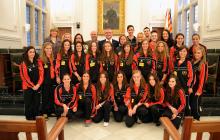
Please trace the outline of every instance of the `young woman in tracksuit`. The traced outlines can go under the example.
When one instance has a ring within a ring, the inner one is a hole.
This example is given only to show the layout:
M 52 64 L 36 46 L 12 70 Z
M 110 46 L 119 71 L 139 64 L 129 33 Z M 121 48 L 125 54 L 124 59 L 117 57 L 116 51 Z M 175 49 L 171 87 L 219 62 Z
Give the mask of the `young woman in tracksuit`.
M 93 84 L 96 84 L 97 83 L 100 70 L 100 53 L 98 49 L 98 45 L 96 41 L 92 41 L 90 45 L 89 46 L 87 55 L 86 53 L 85 67 L 86 71 L 89 71 L 90 77 L 91 75 L 90 79 Z
M 103 48 L 100 60 L 101 64 L 101 71 L 103 71 L 103 70 L 107 72 L 109 77 L 109 81 L 112 82 L 113 80 L 114 75 L 117 70 L 118 66 L 118 60 L 117 62 L 118 57 L 117 56 L 114 52 L 111 42 L 107 41 L 103 44 Z
M 53 113 L 55 113 L 54 106 L 54 90 L 56 85 L 55 76 L 55 70 L 54 59 L 53 55 L 52 44 L 49 42 L 47 42 L 43 44 L 42 53 L 41 52 L 41 57 L 40 59 L 44 69 L 44 80 L 43 82 L 41 92 L 42 90 L 42 112 L 46 118 L 52 114 Z
M 74 51 L 71 57 L 70 61 L 71 65 L 70 63 L 72 74 L 72 82 L 75 86 L 75 84 L 80 82 L 82 75 L 85 69 L 85 54 L 83 50 L 83 46 L 81 42 L 76 42 L 74 47 Z
M 39 114 L 40 98 L 39 88 L 43 82 L 43 78 L 44 72 L 42 64 L 38 58 L 35 48 L 32 46 L 31 46 L 27 48 L 23 55 L 23 61 L 20 65 L 20 74 L 22 81 L 22 88 L 24 92 L 24 96 L 25 112 L 25 116 L 27 120 L 35 120 L 36 116 L 40 115 Z
M 177 33 L 176 37 L 175 38 L 175 44 L 174 46 L 170 48 L 169 57 L 170 57 L 169 62 L 169 66 L 171 70 L 172 68 L 173 70 L 174 66 L 173 64 L 177 61 L 175 60 L 179 59 L 179 49 L 183 44 L 184 46 L 184 35 L 181 33 Z
M 128 108 L 128 114 L 127 114 L 125 119 L 125 123 L 127 127 L 131 127 L 133 126 L 135 122 L 139 122 L 139 120 L 145 123 L 150 121 L 148 115 L 149 117 L 149 112 L 144 104 L 145 100 L 146 102 L 148 92 L 148 88 L 144 79 L 142 76 L 140 71 L 138 70 L 134 70 L 132 74 L 132 78 L 130 82 L 130 86 L 127 90 L 124 99 L 125 104 Z
M 169 118 L 172 122 L 174 126 L 178 129 L 180 125 L 182 119 L 184 115 L 183 115 L 185 104 L 186 104 L 184 92 L 180 87 L 178 84 L 178 79 L 176 75 L 172 74 L 171 74 L 168 80 L 168 85 L 166 89 L 165 99 L 164 100 L 164 104 L 165 110 L 162 116 L 165 116 Z
M 96 108 L 96 113 L 94 117 L 93 116 L 93 121 L 96 123 L 100 122 L 103 118 L 104 120 L 104 125 L 105 127 L 108 126 L 110 118 L 110 113 L 112 104 L 112 102 L 114 106 L 114 110 L 117 111 L 118 109 L 114 99 L 114 90 L 113 86 L 109 81 L 107 72 L 103 71 L 102 71 L 99 76 L 99 79 L 96 86 L 97 95 Z
M 185 45 L 184 45 L 179 48 L 179 58 L 174 64 L 174 71 L 173 69 L 174 74 L 176 74 L 179 80 L 180 84 L 180 85 L 183 89 L 185 93 L 186 99 L 185 116 L 191 115 L 190 114 L 190 110 L 189 99 L 189 95 L 193 92 L 192 88 L 193 82 L 192 84 L 193 78 L 193 71 L 191 62 L 187 59 L 187 49 Z
M 85 71 L 82 76 L 80 83 L 76 84 L 75 89 L 74 87 L 74 92 L 77 96 L 78 106 L 77 113 L 75 114 L 81 115 L 78 117 L 82 117 L 81 116 L 85 118 L 85 125 L 88 126 L 91 122 L 91 118 L 92 112 L 95 112 L 96 95 L 96 91 L 95 87 L 90 81 L 90 76 L 88 71 Z
M 118 110 L 116 111 L 113 110 L 113 112 L 114 118 L 116 122 L 122 122 L 124 117 L 127 113 L 127 107 L 125 105 L 124 101 L 124 97 L 128 87 L 127 81 L 125 75 L 123 71 L 119 70 L 116 74 L 114 78 L 113 85 L 114 83 L 114 94 L 115 102 L 118 108 Z
M 70 65 L 69 61 L 72 54 L 72 50 L 71 43 L 69 40 L 64 40 L 62 43 L 61 49 L 60 50 L 58 54 L 57 53 L 56 64 L 55 69 L 56 77 L 56 81 L 59 85 L 62 81 L 60 80 L 63 79 L 63 75 L 67 73 L 71 75 L 70 66 Z
M 164 97 L 164 92 L 163 87 L 162 87 L 158 78 L 156 75 L 157 74 L 150 74 L 149 77 L 148 81 L 149 81 L 148 87 L 149 93 L 147 97 L 146 103 L 143 104 L 148 108 L 148 109 L 151 113 L 151 114 L 149 113 L 150 116 L 148 116 L 149 118 L 152 117 L 153 121 L 156 125 L 157 126 L 161 125 L 160 124 L 159 118 L 161 117 L 163 108 L 162 103 L 163 105 Z
M 120 56 L 119 57 L 119 70 L 122 70 L 124 72 L 128 82 L 129 82 L 132 76 L 132 70 L 136 68 L 136 64 L 134 60 L 133 62 L 133 56 L 134 56 L 130 43 L 125 43 L 124 47 Z
M 194 79 L 193 92 L 194 93 L 190 94 L 190 100 L 191 114 L 195 120 L 200 120 L 200 112 L 199 110 L 201 97 L 203 92 L 203 89 L 206 78 L 207 72 L 208 74 L 206 59 L 206 52 L 204 48 L 202 47 L 197 47 L 199 48 L 195 48 L 194 53 L 194 58 L 192 63 L 193 65 Z
M 74 114 L 77 110 L 77 105 L 78 107 L 77 100 L 77 96 L 75 92 L 74 91 L 74 87 L 71 83 L 71 78 L 69 74 L 64 74 L 63 76 L 62 83 L 57 86 L 54 91 L 55 110 L 55 111 L 58 117 L 62 116 L 69 117 L 67 118 L 72 119 Z
M 149 45 L 148 40 L 144 40 L 142 43 L 142 45 L 140 50 L 135 56 L 134 54 L 134 58 L 133 58 L 136 63 L 138 68 L 141 72 L 143 76 L 146 81 L 148 80 L 148 74 L 149 74 L 155 71 L 155 56 L 152 51 L 149 47 Z
M 165 42 L 161 41 L 159 41 L 156 46 L 155 50 L 156 64 L 156 72 L 157 76 L 159 79 L 161 84 L 163 85 L 166 80 L 168 73 L 168 59 L 169 59 L 168 55 L 168 51 L 167 44 Z

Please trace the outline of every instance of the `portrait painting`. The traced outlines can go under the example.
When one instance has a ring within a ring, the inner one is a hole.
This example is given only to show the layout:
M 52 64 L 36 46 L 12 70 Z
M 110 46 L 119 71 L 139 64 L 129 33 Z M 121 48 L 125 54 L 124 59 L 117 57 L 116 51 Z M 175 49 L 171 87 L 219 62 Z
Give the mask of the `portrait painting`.
M 114 35 L 119 35 L 124 33 L 124 26 L 125 18 L 124 13 L 125 7 L 124 3 L 125 4 L 124 0 L 98 0 L 98 34 L 102 35 L 103 33 L 104 35 L 104 30 L 109 28 L 112 29 Z

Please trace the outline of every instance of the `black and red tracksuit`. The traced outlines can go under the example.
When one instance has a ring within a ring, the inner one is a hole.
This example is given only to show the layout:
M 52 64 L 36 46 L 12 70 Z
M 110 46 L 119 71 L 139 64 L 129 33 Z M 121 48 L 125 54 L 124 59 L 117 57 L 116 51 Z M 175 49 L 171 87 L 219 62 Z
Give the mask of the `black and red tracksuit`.
M 179 59 L 179 47 L 175 45 L 176 46 L 172 46 L 170 49 L 169 56 L 170 56 L 169 63 L 169 67 L 171 71 L 174 69 L 174 65 L 177 59 Z
M 155 55 L 150 56 L 148 55 L 142 55 L 141 57 L 140 53 L 136 53 L 138 54 L 134 55 L 134 58 L 133 58 L 137 65 L 137 67 L 141 72 L 146 81 L 148 81 L 148 75 L 153 72 L 155 71 L 155 64 L 156 66 L 155 61 L 156 63 Z
M 75 86 L 74 91 L 77 96 L 78 107 L 77 112 L 78 116 L 80 116 L 81 118 L 81 116 L 85 117 L 85 120 L 89 120 L 92 118 L 90 118 L 92 114 L 93 113 L 95 112 L 96 96 L 96 90 L 94 85 L 93 84 L 89 84 L 87 88 L 88 89 L 83 90 L 83 85 L 82 85 L 79 83 Z
M 165 95 L 165 100 L 163 106 L 164 104 L 165 110 L 162 116 L 164 116 L 168 117 L 177 129 L 179 128 L 181 121 L 183 117 L 183 114 L 186 103 L 184 92 L 182 89 L 180 89 L 176 92 L 178 93 L 175 93 L 174 90 L 171 90 L 171 94 L 170 96 L 166 93 L 167 95 Z M 172 112 L 170 108 L 172 107 L 176 109 L 178 114 L 176 118 L 172 119 L 173 112 Z M 177 95 L 175 96 L 175 94 L 177 94 L 179 95 Z
M 45 64 L 41 59 L 42 66 L 43 64 L 44 72 L 44 80 L 43 82 L 41 92 L 42 90 L 42 112 L 43 114 L 52 115 L 50 114 L 55 113 L 54 104 L 54 90 L 56 86 L 55 75 L 55 67 L 54 62 L 51 58 L 47 58 L 47 62 Z
M 37 62 L 34 62 L 28 65 L 23 62 L 21 63 L 19 67 L 20 71 L 20 75 L 22 80 L 22 88 L 24 92 L 25 113 L 25 115 L 27 120 L 32 120 L 36 118 L 39 114 L 40 98 L 40 94 L 39 90 L 40 89 L 36 90 L 31 89 L 38 84 L 39 85 L 41 85 L 43 83 L 43 79 L 44 71 L 42 64 L 39 59 Z
M 95 115 L 94 113 L 93 121 L 96 123 L 100 122 L 103 118 L 104 120 L 104 122 L 109 122 L 110 118 L 110 115 L 112 104 L 113 103 L 115 102 L 114 95 L 114 90 L 113 85 L 110 85 L 110 87 L 109 91 L 106 91 L 106 90 L 105 86 L 102 86 L 101 89 L 101 94 L 99 97 L 97 94 L 96 102 L 96 106 L 98 105 L 102 106 L 97 110 L 96 111 Z
M 117 70 L 118 66 L 118 59 L 117 55 L 114 54 L 114 61 L 105 60 L 101 62 L 101 69 L 99 70 L 103 71 L 103 70 L 107 72 L 108 73 L 109 81 L 112 82 L 113 80 L 114 75 Z
M 72 111 L 74 107 L 78 108 L 77 96 L 74 92 L 74 86 L 72 85 L 70 85 L 70 90 L 68 91 L 65 89 L 63 84 L 61 84 L 57 86 L 54 91 L 54 97 L 55 107 L 55 111 L 57 115 L 57 116 L 61 116 L 61 115 L 64 111 L 63 104 L 65 104 L 69 109 L 67 115 L 67 117 L 72 117 L 74 113 L 72 112 L 74 111 Z
M 189 103 L 189 94 L 188 89 L 191 88 L 192 88 L 193 82 L 192 83 L 193 79 L 193 72 L 192 65 L 190 61 L 186 59 L 184 62 L 180 63 L 180 60 L 177 60 L 174 65 L 174 73 L 176 73 L 179 80 L 180 84 L 184 91 L 185 92 L 186 100 L 185 114 L 186 116 L 190 115 L 191 109 Z
M 124 72 L 128 82 L 129 82 L 132 76 L 132 69 L 133 71 L 136 67 L 136 64 L 134 60 L 131 64 L 128 64 L 128 58 L 127 57 L 121 58 L 123 57 L 120 57 L 119 62 L 119 70 L 122 70 Z
M 152 86 L 148 84 L 149 93 L 149 97 L 147 98 L 146 103 L 147 103 L 149 104 L 149 108 L 148 109 L 150 113 L 148 114 L 149 120 L 152 119 L 153 119 L 154 124 L 155 123 L 158 123 L 160 116 L 161 118 L 163 108 L 162 106 L 164 99 L 164 92 L 163 88 L 160 88 L 160 97 L 158 100 L 155 95 L 155 89 L 156 91 L 155 87 L 152 87 Z
M 201 61 L 196 62 L 198 63 L 193 63 L 194 80 L 193 85 L 193 92 L 190 96 L 190 100 L 191 114 L 195 120 L 196 119 L 199 120 L 200 118 L 200 103 L 201 97 L 203 93 L 203 88 L 205 83 L 207 71 L 207 63 L 202 63 L 200 68 L 200 65 Z M 198 94 L 200 95 L 197 95 Z
M 120 122 L 124 121 L 123 120 L 123 118 L 127 113 L 127 107 L 125 105 L 124 101 L 124 97 L 128 87 L 127 85 L 122 85 L 121 89 L 119 89 L 118 85 L 115 85 L 114 88 L 114 96 L 115 102 L 118 108 L 118 111 L 114 111 L 113 109 L 113 113 L 115 121 Z
M 134 87 L 131 87 L 127 88 L 126 95 L 125 93 L 124 100 L 125 104 L 128 108 L 128 110 L 130 109 L 134 109 L 132 108 L 139 103 L 144 103 L 146 99 L 148 93 L 148 89 L 147 84 L 144 88 L 138 87 L 135 84 Z M 127 115 L 125 119 L 125 123 L 127 127 L 132 127 L 137 120 L 138 118 L 143 122 L 147 122 L 146 117 L 148 114 L 147 108 L 143 105 L 142 105 L 138 107 L 135 114 L 131 116 Z
M 93 84 L 97 83 L 100 71 L 100 63 L 98 57 L 99 56 L 95 56 L 88 54 L 87 53 L 86 58 L 85 67 L 86 71 L 89 71 L 91 81 Z
M 55 69 L 56 77 L 59 77 L 61 80 L 62 82 L 63 75 L 67 73 L 71 75 L 70 66 L 69 60 L 69 56 L 66 54 L 65 53 L 62 57 L 60 53 L 58 53 L 57 56 L 56 60 L 56 64 Z
M 157 76 L 161 82 L 162 78 L 163 80 L 163 76 L 168 74 L 168 61 L 169 61 L 167 57 L 165 56 L 162 58 L 160 58 L 156 57 L 156 70 Z M 164 81 L 166 80 L 165 78 Z
M 82 54 L 79 58 L 79 61 L 77 62 L 76 63 L 75 56 L 73 53 L 71 56 L 70 63 L 70 67 L 72 75 L 72 82 L 74 85 L 80 82 L 77 77 L 76 77 L 74 73 L 77 72 L 81 78 L 85 69 L 85 55 L 83 52 Z

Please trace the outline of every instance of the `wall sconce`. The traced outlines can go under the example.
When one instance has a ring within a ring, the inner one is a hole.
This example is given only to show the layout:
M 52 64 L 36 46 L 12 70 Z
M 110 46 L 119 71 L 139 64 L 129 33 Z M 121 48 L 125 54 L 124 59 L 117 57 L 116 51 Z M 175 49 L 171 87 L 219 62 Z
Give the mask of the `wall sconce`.
M 199 31 L 200 25 L 199 23 L 194 23 L 193 26 L 194 31 L 197 32 Z
M 76 28 L 79 29 L 80 27 L 80 22 L 76 22 Z

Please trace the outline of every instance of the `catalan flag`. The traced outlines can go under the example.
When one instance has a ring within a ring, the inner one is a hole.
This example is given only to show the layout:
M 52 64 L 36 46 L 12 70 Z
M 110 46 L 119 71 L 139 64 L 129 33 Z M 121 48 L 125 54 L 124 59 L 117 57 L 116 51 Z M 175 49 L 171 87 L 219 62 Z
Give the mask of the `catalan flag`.
M 169 30 L 171 34 L 172 32 L 172 21 L 171 14 L 171 10 L 169 7 L 166 12 L 165 20 L 165 24 L 164 28 Z

